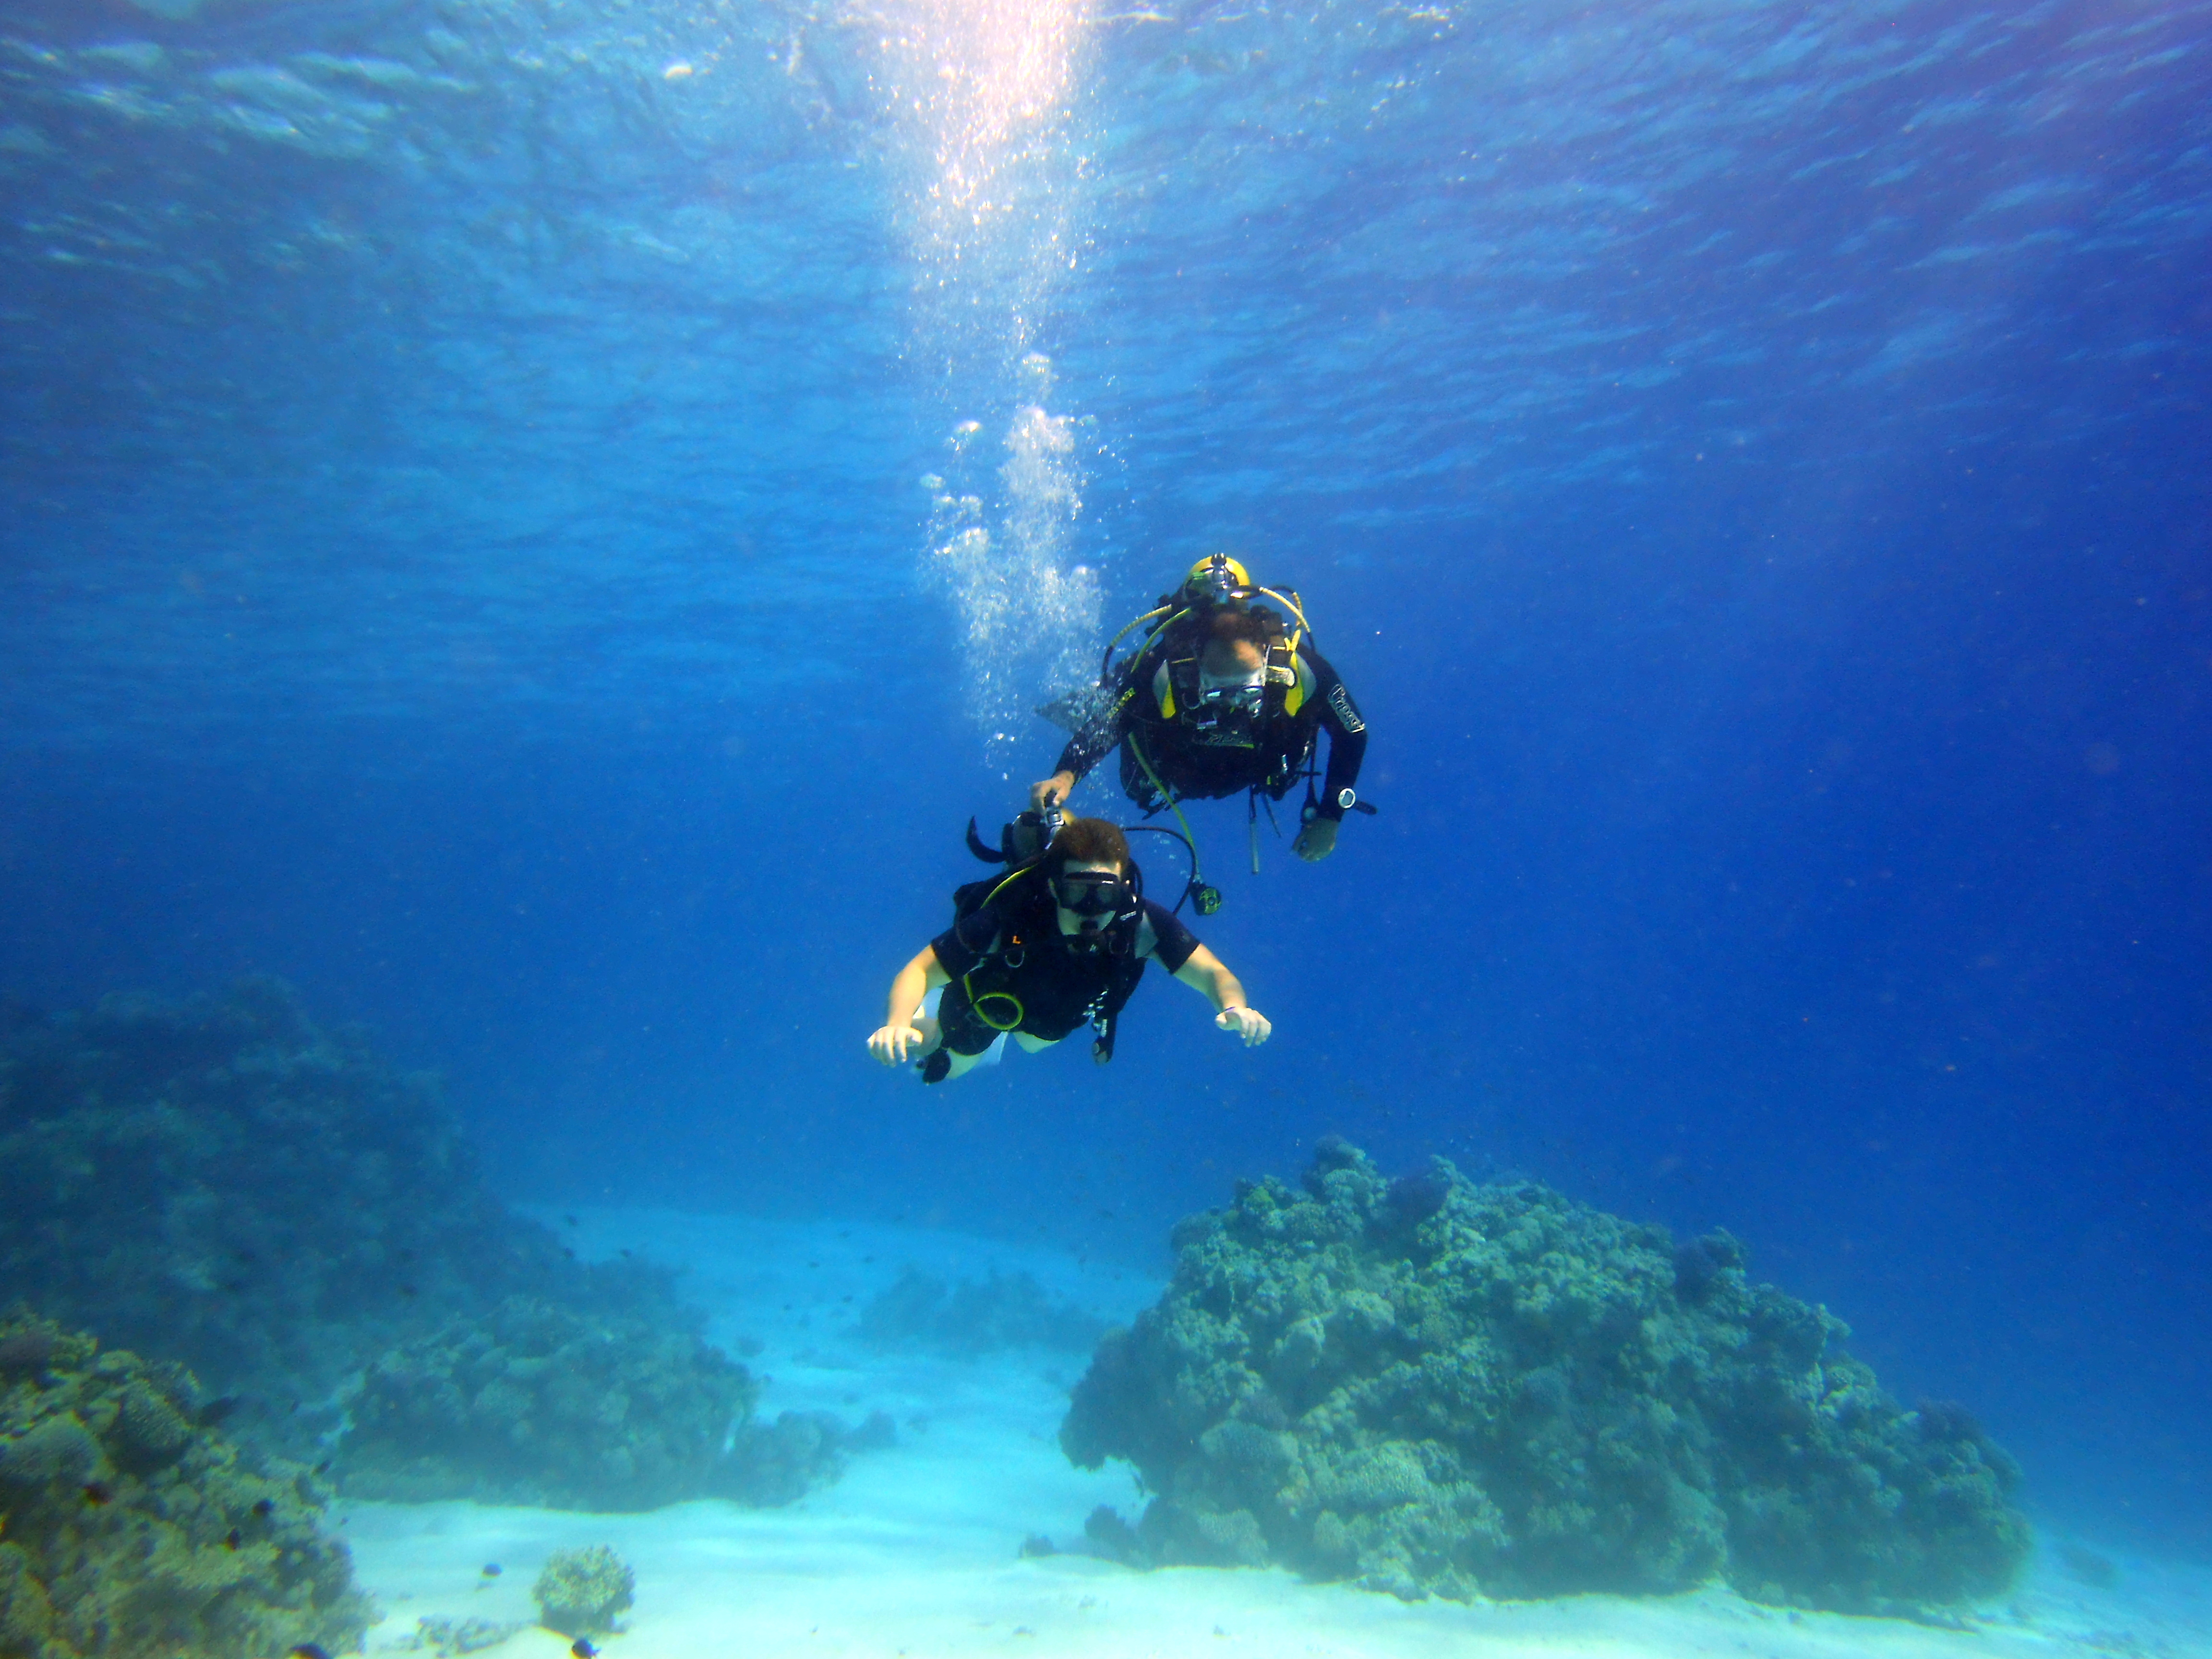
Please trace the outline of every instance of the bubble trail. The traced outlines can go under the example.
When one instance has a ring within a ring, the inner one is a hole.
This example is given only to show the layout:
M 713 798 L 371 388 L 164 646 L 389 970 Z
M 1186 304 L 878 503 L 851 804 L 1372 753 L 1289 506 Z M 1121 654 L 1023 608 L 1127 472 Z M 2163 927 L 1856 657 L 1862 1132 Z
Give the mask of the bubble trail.
M 1073 256 L 1073 194 L 1081 161 L 1073 110 L 1084 41 L 1084 0 L 915 0 L 887 37 L 887 91 L 907 143 L 908 173 L 904 206 L 915 270 L 915 354 L 936 380 L 945 429 L 943 471 L 928 474 L 930 574 L 954 605 L 963 635 L 967 709 L 985 732 L 992 761 L 1003 763 L 1029 729 L 1031 708 L 1055 690 L 1084 682 L 1102 608 L 1097 575 L 1079 560 L 1076 533 L 1086 482 L 1081 422 L 1053 408 L 1053 364 L 1036 343 Z

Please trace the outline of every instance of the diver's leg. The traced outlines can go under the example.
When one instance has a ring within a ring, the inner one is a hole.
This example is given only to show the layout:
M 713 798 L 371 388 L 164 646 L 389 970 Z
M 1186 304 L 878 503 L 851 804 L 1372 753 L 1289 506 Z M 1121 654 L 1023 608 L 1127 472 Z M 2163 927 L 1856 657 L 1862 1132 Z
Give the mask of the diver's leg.
M 980 1066 L 989 1062 L 995 1055 L 992 1048 L 971 1054 L 947 1049 L 938 1049 L 939 1036 L 932 1033 L 932 1048 L 938 1050 L 932 1059 L 941 1058 L 945 1063 L 945 1069 L 935 1077 L 930 1076 L 928 1069 L 924 1072 L 927 1081 L 949 1081 L 958 1078 Z M 1042 1039 L 1023 1032 L 1009 1033 L 1025 1052 L 1036 1053 L 1056 1045 L 1057 1040 Z
M 934 1084 L 955 1079 L 983 1063 L 991 1053 L 988 1031 L 979 1025 L 964 995 L 939 1001 L 927 1000 L 915 1023 L 925 1034 L 926 1041 L 922 1054 L 922 1077 L 925 1083 Z M 981 1037 L 985 1046 L 970 1054 L 951 1045 L 955 1042 L 971 1046 Z
M 968 1054 L 952 1051 L 946 1054 L 950 1063 L 944 1080 L 957 1079 L 973 1069 L 983 1060 L 984 1054 Z

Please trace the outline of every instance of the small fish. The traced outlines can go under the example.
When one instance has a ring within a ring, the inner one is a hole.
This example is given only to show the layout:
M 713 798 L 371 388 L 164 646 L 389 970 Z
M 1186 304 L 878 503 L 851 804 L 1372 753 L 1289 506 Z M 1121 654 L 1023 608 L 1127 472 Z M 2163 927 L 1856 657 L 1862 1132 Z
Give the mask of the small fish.
M 265 1498 L 258 1500 L 252 1506 L 253 1514 L 258 1516 L 265 1519 L 273 1514 L 276 1505 L 272 1499 Z
M 87 1504 L 94 1507 L 107 1504 L 114 1497 L 113 1488 L 106 1482 L 95 1480 L 86 1484 L 82 1488 L 82 1497 Z
M 562 1220 L 572 1228 L 580 1224 L 577 1216 L 564 1214 Z
M 570 1651 L 574 1659 L 595 1659 L 600 1650 L 587 1638 L 579 1638 L 572 1645 Z
M 234 1553 L 240 1547 L 243 1541 L 243 1535 L 240 1528 L 234 1527 L 227 1534 L 223 1540 L 226 1547 Z
M 397 1287 L 399 1294 L 404 1297 L 415 1298 L 419 1293 L 417 1288 L 413 1285 L 402 1283 Z
M 241 1403 L 237 1395 L 225 1395 L 209 1401 L 201 1407 L 197 1414 L 197 1419 L 200 1426 L 211 1428 L 217 1425 L 236 1413 Z
M 495 1578 L 501 1576 L 502 1569 L 500 1564 L 495 1562 L 484 1565 L 481 1570 L 482 1576 L 486 1578 Z
M 620 1255 L 625 1259 L 631 1259 L 634 1251 L 628 1248 L 622 1248 L 619 1252 Z
M 328 1651 L 319 1644 L 312 1642 L 295 1645 L 289 1650 L 287 1659 L 331 1659 Z

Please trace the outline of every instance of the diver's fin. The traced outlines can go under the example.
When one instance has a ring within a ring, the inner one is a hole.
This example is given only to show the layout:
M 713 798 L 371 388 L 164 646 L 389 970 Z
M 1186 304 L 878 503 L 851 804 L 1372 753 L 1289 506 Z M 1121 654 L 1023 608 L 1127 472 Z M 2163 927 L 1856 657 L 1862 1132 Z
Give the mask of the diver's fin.
M 989 864 L 1000 864 L 1007 861 L 1003 849 L 992 848 L 981 840 L 978 832 L 975 820 L 972 816 L 967 825 L 966 842 L 968 850 L 981 861 Z
M 1071 733 L 1081 731 L 1101 711 L 1105 695 L 1101 687 L 1091 686 L 1067 691 L 1036 708 L 1036 714 Z

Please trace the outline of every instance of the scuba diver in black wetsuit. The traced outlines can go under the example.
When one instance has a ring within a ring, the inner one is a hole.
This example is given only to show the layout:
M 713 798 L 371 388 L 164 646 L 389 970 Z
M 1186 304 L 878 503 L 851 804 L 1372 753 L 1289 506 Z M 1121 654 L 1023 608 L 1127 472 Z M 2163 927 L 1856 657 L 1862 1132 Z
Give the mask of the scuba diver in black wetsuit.
M 890 992 L 886 1023 L 866 1039 L 870 1052 L 887 1067 L 921 1059 L 925 1083 L 960 1076 L 979 1063 L 1000 1036 L 1009 1032 L 1030 1053 L 1051 1046 L 1086 1024 L 1097 1030 L 1093 1056 L 1101 1064 L 1112 1057 L 1117 1018 L 1152 959 L 1214 1003 L 1217 1025 L 1253 1046 L 1268 1040 L 1271 1024 L 1247 1004 L 1240 981 L 1168 909 L 1142 897 L 1142 878 L 1120 827 L 1100 820 L 1067 817 L 1036 856 L 1017 857 L 1012 828 L 1001 842 L 1012 872 L 963 887 L 956 896 L 956 924 L 919 952 L 898 974 Z M 921 1012 L 927 992 L 944 988 L 935 1016 Z
M 1148 817 L 1187 798 L 1222 798 L 1243 793 L 1278 801 L 1301 777 L 1309 782 L 1295 853 L 1310 863 L 1329 855 L 1346 810 L 1374 811 L 1354 791 L 1367 740 L 1366 726 L 1340 678 L 1315 649 L 1297 595 L 1253 586 L 1243 567 L 1218 553 L 1193 567 L 1181 589 L 1121 632 L 1152 624 L 1152 631 L 1117 672 L 1103 667 L 1100 700 L 1076 726 L 1052 776 L 1031 786 L 1031 808 L 1042 813 L 1065 801 L 1077 781 L 1117 745 L 1122 747 L 1121 786 Z M 1310 758 L 1322 726 L 1331 733 L 1326 775 L 1316 797 Z M 1218 896 L 1193 878 L 1201 915 L 1218 906 Z

